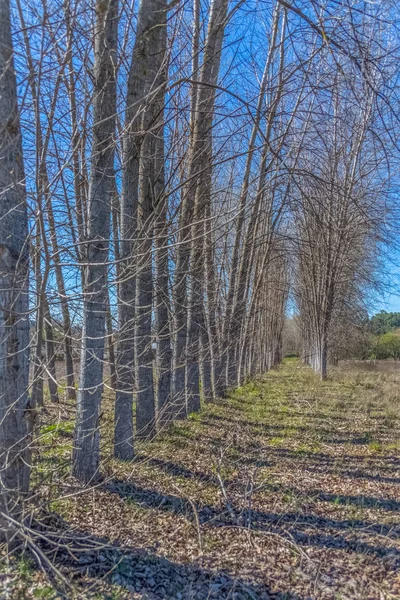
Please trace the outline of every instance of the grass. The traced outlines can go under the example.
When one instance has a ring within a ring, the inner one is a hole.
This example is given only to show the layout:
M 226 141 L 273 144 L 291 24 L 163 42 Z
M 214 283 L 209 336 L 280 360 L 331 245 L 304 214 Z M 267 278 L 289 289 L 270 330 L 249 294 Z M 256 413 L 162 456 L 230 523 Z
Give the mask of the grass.
M 366 372 L 351 368 L 335 368 L 326 382 L 319 381 L 312 372 L 291 358 L 280 368 L 230 393 L 228 398 L 207 406 L 184 422 L 176 423 L 151 443 L 137 443 L 137 458 L 129 464 L 112 459 L 112 398 L 105 399 L 103 414 L 102 485 L 84 491 L 69 474 L 66 459 L 71 449 L 73 425 L 70 412 L 60 416 L 60 407 L 49 407 L 39 438 L 37 493 L 60 521 L 63 541 L 54 559 L 61 571 L 75 586 L 66 595 L 81 594 L 81 598 L 173 598 L 178 600 L 210 598 L 343 599 L 370 600 L 400 598 L 400 583 L 396 573 L 400 565 L 399 490 L 400 476 L 400 411 L 397 372 Z M 25 598 L 51 598 L 55 592 L 44 575 L 30 566 L 20 580 Z M 13 565 L 13 574 L 23 568 Z

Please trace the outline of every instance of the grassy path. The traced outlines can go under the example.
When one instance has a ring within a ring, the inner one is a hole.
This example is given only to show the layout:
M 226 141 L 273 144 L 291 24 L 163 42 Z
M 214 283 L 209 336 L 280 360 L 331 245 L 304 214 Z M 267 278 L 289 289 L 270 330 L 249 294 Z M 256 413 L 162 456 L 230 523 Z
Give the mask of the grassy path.
M 336 370 L 324 384 L 293 360 L 287 360 L 280 369 L 232 393 L 228 399 L 209 406 L 186 422 L 179 423 L 150 444 L 138 445 L 138 459 L 128 465 L 113 461 L 104 463 L 105 482 L 99 487 L 72 497 L 77 484 L 67 475 L 53 484 L 50 507 L 63 517 L 63 543 L 85 550 L 72 557 L 63 549 L 53 556 L 70 581 L 77 572 L 82 598 L 216 599 L 371 599 L 400 598 L 400 444 L 400 374 Z M 61 424 L 58 429 L 48 431 L 43 455 L 55 466 L 70 449 L 69 428 Z M 30 597 L 23 581 L 32 584 L 33 573 L 29 570 L 20 580 L 21 598 Z M 49 596 L 31 596 L 51 598 L 52 587 L 42 587 Z M 41 590 L 41 580 L 31 588 Z

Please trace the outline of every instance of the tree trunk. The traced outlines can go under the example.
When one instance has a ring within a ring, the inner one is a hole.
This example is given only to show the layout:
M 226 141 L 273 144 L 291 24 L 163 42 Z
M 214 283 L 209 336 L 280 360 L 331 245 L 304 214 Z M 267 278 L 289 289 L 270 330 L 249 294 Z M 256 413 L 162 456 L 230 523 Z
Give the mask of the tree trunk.
M 51 315 L 46 294 L 44 294 L 44 306 L 45 328 L 46 359 L 47 363 L 48 381 L 50 399 L 52 403 L 58 403 L 59 399 L 57 382 L 56 365 L 56 350 L 54 338 L 54 332 L 51 320 Z
M 136 368 L 135 346 L 136 290 L 136 280 L 137 272 L 136 257 L 137 247 L 136 243 L 137 233 L 140 151 L 142 133 L 140 128 L 143 110 L 144 89 L 142 59 L 147 65 L 147 58 L 142 51 L 142 46 L 145 42 L 143 35 L 144 22 L 142 13 L 147 11 L 145 4 L 142 0 L 139 10 L 135 44 L 129 74 L 127 88 L 125 126 L 122 148 L 122 188 L 120 230 L 121 244 L 120 242 L 121 264 L 118 284 L 119 336 L 117 347 L 117 386 L 115 410 L 114 455 L 121 460 L 131 460 L 134 456 L 133 405 L 133 393 Z
M 106 309 L 106 327 L 108 347 L 108 359 L 110 371 L 110 381 L 112 389 L 115 390 L 117 386 L 116 364 L 115 355 L 114 333 L 113 328 L 113 323 L 110 302 L 109 293 L 107 288 Z
M 116 105 L 116 64 L 115 55 L 117 47 L 118 17 L 118 0 L 110 0 L 106 3 L 99 0 L 96 7 L 95 62 L 94 111 L 93 137 L 89 196 L 88 237 L 85 247 L 85 276 L 82 348 L 76 424 L 74 437 L 73 474 L 87 484 L 98 476 L 100 454 L 99 419 L 103 382 L 103 371 L 107 298 L 107 267 L 110 231 L 111 200 L 114 189 L 113 183 L 114 171 L 114 140 Z
M 243 233 L 248 196 L 251 171 L 253 163 L 256 146 L 257 135 L 259 134 L 260 123 L 264 110 L 266 89 L 270 76 L 270 71 L 276 49 L 280 10 L 280 4 L 276 3 L 273 16 L 271 41 L 261 82 L 260 89 L 253 126 L 250 138 L 243 179 L 241 189 L 239 209 L 236 221 L 234 245 L 230 270 L 228 293 L 226 305 L 226 312 L 224 322 L 224 340 L 227 347 L 232 343 L 234 335 L 234 326 L 232 329 L 232 320 L 236 297 L 239 292 L 237 279 L 238 280 L 240 260 L 240 251 Z M 224 369 L 227 362 L 230 375 L 225 383 L 220 382 L 220 391 L 223 392 L 225 388 L 234 382 L 236 370 L 235 366 L 228 357 L 228 352 L 224 349 L 223 355 Z
M 43 136 L 40 120 L 39 101 L 39 94 L 36 79 L 37 75 L 32 56 L 29 36 L 20 2 L 18 0 L 17 5 L 23 33 L 29 71 L 29 82 L 36 115 L 36 149 L 39 166 L 38 179 L 38 192 L 44 194 L 46 201 L 46 208 L 52 253 L 51 258 L 54 264 L 60 304 L 63 317 L 64 349 L 67 399 L 76 400 L 74 376 L 72 332 L 70 315 L 61 263 L 60 251 L 56 231 L 56 222 L 53 208 L 46 158 L 51 130 L 49 122 L 46 135 Z M 51 108 L 51 115 L 54 116 L 55 101 L 58 95 L 59 85 L 64 73 L 64 62 L 61 66 L 55 86 L 55 91 Z M 39 231 L 42 237 L 42 244 L 47 245 L 46 232 Z M 73 228 L 70 228 L 75 247 L 75 238 Z M 38 237 L 38 245 L 40 241 Z
M 30 471 L 30 439 L 32 416 L 27 395 L 29 371 L 28 266 L 29 259 L 28 226 L 22 148 L 17 100 L 17 94 L 12 45 L 10 17 L 10 5 L 8 0 L 0 0 L 0 194 L 1 198 L 0 207 L 0 539 L 10 541 L 13 527 L 6 516 L 19 517 L 21 495 L 28 491 Z
M 168 241 L 165 235 L 165 200 L 162 195 L 164 185 L 163 166 L 164 151 L 163 144 L 163 114 L 166 72 L 166 19 L 167 3 L 163 0 L 148 0 L 141 4 L 140 15 L 143 21 L 142 48 L 143 55 L 147 57 L 147 64 L 143 61 L 138 66 L 144 70 L 142 76 L 145 92 L 151 96 L 147 99 L 142 121 L 142 130 L 144 134 L 141 147 L 140 189 L 138 219 L 138 233 L 141 239 L 140 254 L 143 264 L 139 271 L 137 282 L 138 313 L 136 342 L 137 348 L 138 389 L 137 398 L 137 433 L 143 437 L 148 438 L 155 434 L 155 404 L 153 378 L 153 358 L 151 328 L 152 303 L 153 299 L 152 244 L 154 221 L 159 220 L 158 225 L 164 229 L 164 234 L 160 241 Z M 166 296 L 168 292 L 168 257 L 157 241 L 158 247 L 156 258 L 159 262 L 157 272 L 159 277 L 160 291 L 165 298 L 154 298 L 161 301 L 160 306 L 161 314 L 156 315 L 160 318 L 158 333 L 164 343 L 159 348 L 160 363 L 169 361 L 169 335 L 165 336 L 165 319 L 167 315 Z M 164 411 L 168 396 L 168 372 L 162 368 L 159 389 L 161 393 L 159 400 L 159 408 Z M 155 210 L 156 202 L 161 202 L 161 215 Z M 164 357 L 160 356 L 160 351 L 164 352 Z M 160 223 L 159 216 L 164 217 Z M 153 91 L 159 89 L 155 95 Z
M 215 100 L 215 86 L 218 80 L 222 46 L 226 21 L 228 4 L 227 0 L 214 0 L 212 4 L 202 68 L 200 78 L 201 84 L 197 94 L 195 119 L 189 171 L 189 183 L 185 207 L 192 223 L 191 230 L 191 247 L 187 249 L 182 244 L 181 248 L 184 253 L 188 250 L 188 257 L 183 262 L 184 267 L 188 262 L 190 277 L 190 282 L 188 298 L 188 315 L 186 355 L 187 359 L 186 391 L 188 412 L 198 411 L 200 407 L 200 368 L 201 344 L 202 332 L 205 326 L 204 318 L 205 264 L 206 259 L 205 244 L 205 219 L 209 213 L 209 204 L 211 200 L 212 174 L 212 129 Z
M 172 417 L 171 394 L 171 382 L 172 360 L 170 315 L 169 278 L 168 229 L 168 219 L 167 215 L 168 201 L 165 191 L 165 151 L 164 118 L 165 90 L 163 86 L 167 81 L 166 27 L 164 22 L 160 32 L 159 69 L 160 76 L 156 86 L 160 86 L 160 90 L 155 100 L 155 117 L 158 121 L 159 125 L 155 132 L 154 165 L 154 184 L 155 220 L 154 230 L 155 246 L 155 287 L 154 294 L 156 329 L 156 357 L 157 379 L 157 428 L 161 429 Z

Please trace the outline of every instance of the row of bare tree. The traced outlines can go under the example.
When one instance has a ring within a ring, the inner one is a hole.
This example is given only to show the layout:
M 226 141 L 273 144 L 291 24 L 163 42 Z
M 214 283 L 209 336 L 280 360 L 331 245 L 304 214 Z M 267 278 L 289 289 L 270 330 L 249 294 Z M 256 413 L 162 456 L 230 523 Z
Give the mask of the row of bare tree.
M 72 473 L 84 483 L 94 482 L 99 474 L 101 406 L 105 394 L 114 399 L 114 456 L 125 461 L 134 458 L 134 438 L 150 439 L 172 420 L 183 418 L 232 388 L 278 364 L 282 357 L 282 334 L 288 297 L 297 304 L 301 324 L 304 358 L 325 378 L 329 360 L 336 360 L 330 342 L 350 305 L 356 307 L 372 280 L 377 251 L 389 213 L 388 149 L 392 139 L 389 121 L 394 60 L 392 7 L 364 5 L 362 10 L 350 1 L 333 12 L 333 3 L 235 0 L 181 1 L 143 0 L 137 5 L 119 0 L 67 0 L 27 4 L 0 0 L 0 279 L 0 513 L 10 526 L 20 492 L 28 491 L 32 449 L 44 401 L 60 402 L 63 389 L 76 411 Z

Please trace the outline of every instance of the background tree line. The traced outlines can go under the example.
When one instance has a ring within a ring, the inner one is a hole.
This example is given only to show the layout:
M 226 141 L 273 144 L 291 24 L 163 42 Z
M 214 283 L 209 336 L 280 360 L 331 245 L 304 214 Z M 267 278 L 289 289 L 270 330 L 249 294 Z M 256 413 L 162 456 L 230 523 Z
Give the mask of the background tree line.
M 400 359 L 400 337 L 399 333 L 400 323 L 400 313 L 394 312 L 388 312 L 383 310 L 369 318 L 368 313 L 362 311 L 357 315 L 353 315 L 351 320 L 343 318 L 335 333 L 336 337 L 334 345 L 338 360 L 353 359 L 363 360 L 374 359 L 382 360 L 387 359 Z M 283 356 L 295 356 L 300 357 L 302 353 L 301 321 L 298 314 L 293 316 L 286 318 L 283 331 Z

